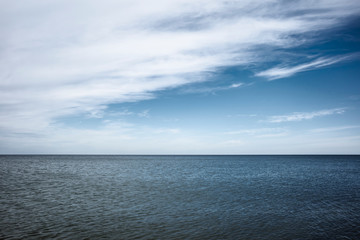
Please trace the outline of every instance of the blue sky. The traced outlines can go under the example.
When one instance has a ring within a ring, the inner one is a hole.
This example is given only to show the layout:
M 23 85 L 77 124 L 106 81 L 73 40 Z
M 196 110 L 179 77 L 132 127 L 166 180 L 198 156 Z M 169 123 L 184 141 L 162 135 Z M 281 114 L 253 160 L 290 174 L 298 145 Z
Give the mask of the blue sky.
M 52 1 L 31 0 L 21 3 L 17 1 L 0 1 L 0 32 L 3 37 L 0 42 L 0 153 L 69 153 L 92 154 L 325 154 L 360 154 L 360 2 L 355 0 L 285 1 L 265 0 L 261 1 L 163 0 L 143 1 L 137 0 L 109 1 Z

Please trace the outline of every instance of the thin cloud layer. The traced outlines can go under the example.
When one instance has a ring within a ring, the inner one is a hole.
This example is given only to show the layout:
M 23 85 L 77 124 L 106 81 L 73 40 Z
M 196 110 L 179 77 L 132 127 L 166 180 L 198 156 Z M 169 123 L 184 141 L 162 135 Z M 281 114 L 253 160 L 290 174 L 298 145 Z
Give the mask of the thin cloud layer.
M 288 130 L 283 128 L 259 128 L 255 129 L 250 129 L 240 130 L 236 131 L 226 132 L 226 134 L 233 135 L 244 135 L 251 136 L 259 138 L 267 138 L 282 137 L 287 135 L 288 134 Z
M 353 125 L 351 126 L 340 126 L 336 127 L 322 128 L 312 129 L 311 132 L 316 133 L 324 133 L 338 131 L 342 131 L 352 129 L 356 129 L 360 128 L 360 126 L 358 125 Z
M 336 114 L 342 114 L 345 112 L 345 108 L 336 108 L 334 109 L 329 109 L 311 112 L 298 112 L 287 115 L 285 115 L 273 116 L 269 117 L 268 122 L 277 123 L 287 122 L 296 121 L 309 120 L 318 117 L 331 115 Z
M 137 0 L 107 1 L 80 0 L 76 1 L 63 0 L 50 1 L 30 0 L 25 2 L 11 1 L 1 1 L 0 6 L 1 25 L 0 58 L 0 128 L 3 133 L 12 134 L 30 134 L 40 132 L 54 134 L 54 118 L 76 114 L 98 117 L 106 110 L 108 104 L 146 100 L 156 97 L 156 92 L 206 80 L 208 75 L 222 67 L 237 66 L 261 66 L 269 59 L 262 54 L 262 49 L 288 49 L 317 39 L 309 39 L 299 36 L 313 33 L 346 23 L 348 19 L 360 13 L 360 3 L 356 1 L 325 0 L 321 1 L 277 1 L 271 0 L 253 1 L 177 0 L 171 1 L 155 0 L 150 2 Z M 297 72 L 332 63 L 334 59 L 318 59 L 307 65 L 263 71 L 257 75 L 272 79 L 291 75 Z M 230 88 L 240 87 L 236 84 Z
M 348 60 L 359 54 L 349 54 L 351 55 L 324 58 L 324 57 L 317 58 L 317 59 L 308 63 L 304 63 L 299 65 L 294 66 L 280 67 L 276 67 L 257 73 L 256 76 L 259 76 L 268 78 L 269 80 L 273 80 L 282 78 L 289 77 L 296 74 L 297 73 L 307 71 L 309 70 L 321 68 L 334 64 L 344 61 Z

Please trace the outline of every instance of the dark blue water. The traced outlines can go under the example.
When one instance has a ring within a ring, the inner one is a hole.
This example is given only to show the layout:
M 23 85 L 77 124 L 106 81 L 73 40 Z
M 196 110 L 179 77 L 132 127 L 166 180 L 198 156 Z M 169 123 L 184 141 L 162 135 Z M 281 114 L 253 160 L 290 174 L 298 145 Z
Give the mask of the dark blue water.
M 360 156 L 0 156 L 0 239 L 196 239 L 360 239 Z

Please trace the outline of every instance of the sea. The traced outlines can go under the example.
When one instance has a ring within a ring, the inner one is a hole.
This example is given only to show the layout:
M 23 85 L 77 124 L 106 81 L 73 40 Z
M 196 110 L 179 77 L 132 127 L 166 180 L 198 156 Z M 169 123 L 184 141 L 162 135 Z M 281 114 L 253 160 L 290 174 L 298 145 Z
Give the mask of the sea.
M 272 155 L 202 156 L 178 155 L 172 156 L 78 155 L 0 155 L 0 239 L 234 239 L 238 240 L 275 239 L 360 239 L 360 156 L 322 155 L 284 155 L 278 156 Z

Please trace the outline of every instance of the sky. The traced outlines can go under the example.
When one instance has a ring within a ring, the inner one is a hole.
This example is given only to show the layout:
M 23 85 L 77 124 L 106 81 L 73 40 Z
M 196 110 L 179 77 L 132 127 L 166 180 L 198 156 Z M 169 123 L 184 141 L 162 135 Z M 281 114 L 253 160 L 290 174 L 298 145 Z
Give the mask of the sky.
M 0 0 L 0 118 L 0 154 L 360 154 L 360 1 L 354 0 L 152 0 L 70 0 L 40 0 L 12 1 Z

